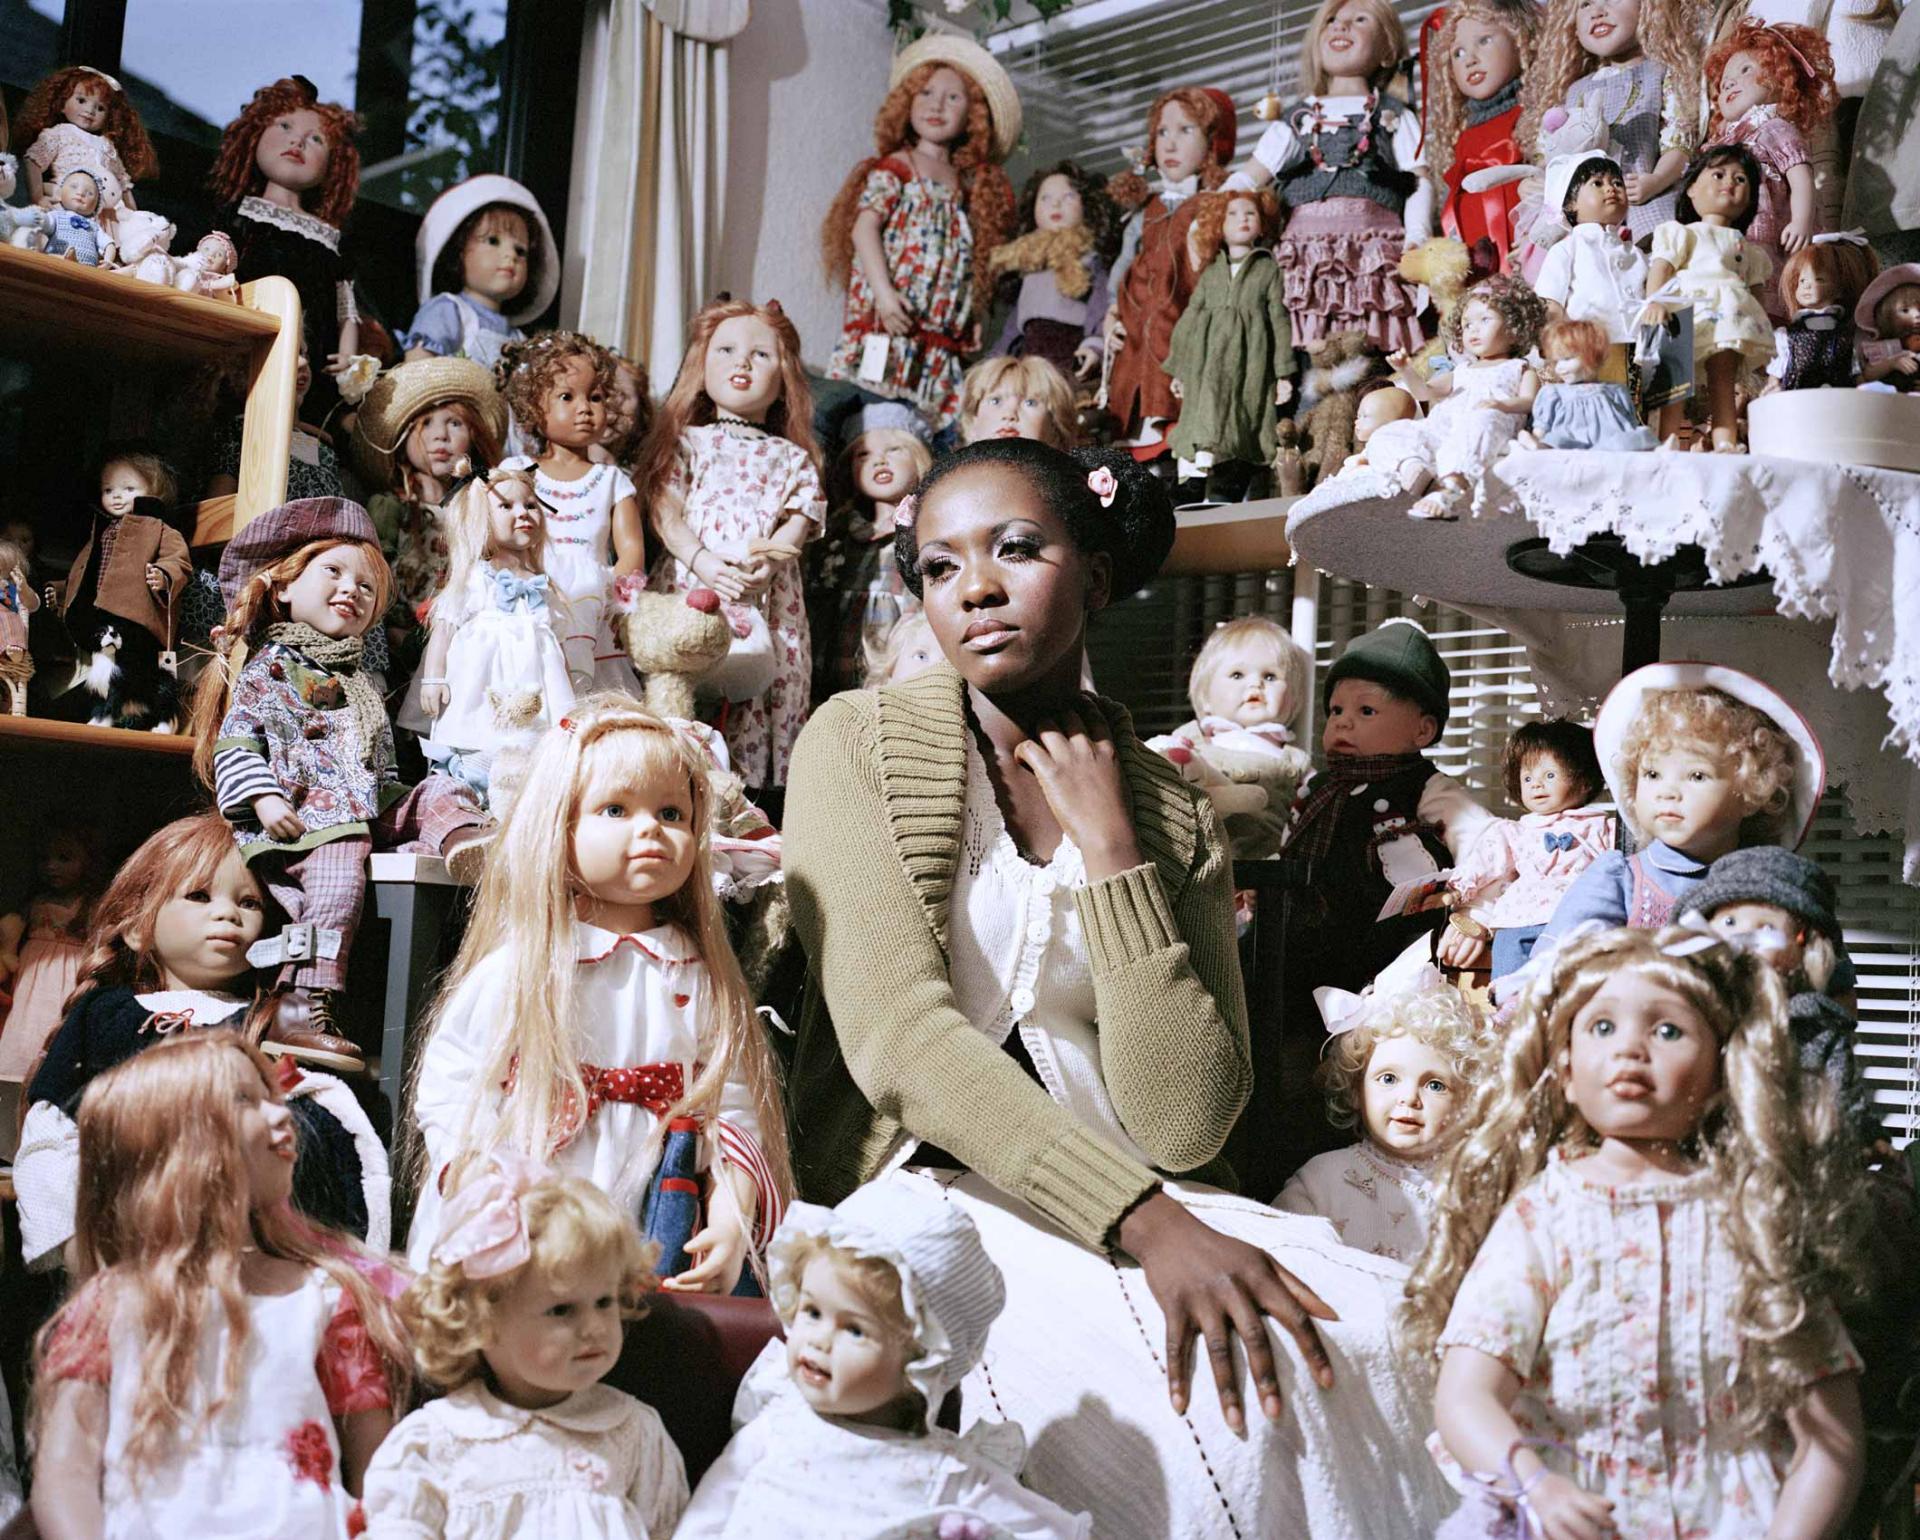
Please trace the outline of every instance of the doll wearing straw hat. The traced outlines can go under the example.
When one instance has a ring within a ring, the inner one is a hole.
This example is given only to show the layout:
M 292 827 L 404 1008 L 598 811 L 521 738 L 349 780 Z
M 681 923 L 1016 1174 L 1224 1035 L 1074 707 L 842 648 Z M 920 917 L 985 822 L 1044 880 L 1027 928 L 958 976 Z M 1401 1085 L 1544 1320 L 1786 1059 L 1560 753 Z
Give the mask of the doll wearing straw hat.
M 934 33 L 916 41 L 894 59 L 888 93 L 875 120 L 876 156 L 855 166 L 830 209 L 821 232 L 827 277 L 848 289 L 842 331 L 825 372 L 881 395 L 912 401 L 941 429 L 958 415 L 963 356 L 977 350 L 993 286 L 985 255 L 1012 235 L 1013 191 L 1001 167 L 1019 140 L 1022 110 L 1011 79 L 985 49 L 966 38 Z
M 557 247 L 547 218 L 531 191 L 515 180 L 495 173 L 473 177 L 443 192 L 428 209 L 416 238 L 419 308 L 401 342 L 408 363 L 431 357 L 461 357 L 492 371 L 506 342 L 524 339 L 524 328 L 548 309 L 558 291 L 560 267 Z

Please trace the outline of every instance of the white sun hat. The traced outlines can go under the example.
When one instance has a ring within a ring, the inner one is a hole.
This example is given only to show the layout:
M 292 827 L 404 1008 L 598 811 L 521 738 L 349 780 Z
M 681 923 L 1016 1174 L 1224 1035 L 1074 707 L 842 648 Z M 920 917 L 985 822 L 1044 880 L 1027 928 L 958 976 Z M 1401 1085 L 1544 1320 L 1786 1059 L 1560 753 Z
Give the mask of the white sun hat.
M 448 188 L 432 203 L 421 223 L 416 242 L 418 302 L 423 305 L 433 296 L 432 273 L 445 245 L 468 216 L 491 204 L 507 204 L 527 215 L 532 235 L 542 250 L 538 284 L 523 291 L 515 307 L 504 314 L 515 327 L 531 322 L 547 309 L 559 290 L 561 261 L 548 219 L 531 191 L 513 179 L 497 174 L 482 174 Z

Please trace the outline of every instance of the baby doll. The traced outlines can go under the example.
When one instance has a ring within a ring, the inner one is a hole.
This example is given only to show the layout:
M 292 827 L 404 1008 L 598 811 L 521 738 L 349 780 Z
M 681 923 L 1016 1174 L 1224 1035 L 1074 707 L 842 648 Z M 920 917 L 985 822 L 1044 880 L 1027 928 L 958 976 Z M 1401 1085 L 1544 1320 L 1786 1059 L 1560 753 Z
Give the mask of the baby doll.
M 870 646 L 919 605 L 906 588 L 893 557 L 897 508 L 911 495 L 932 464 L 926 425 L 903 404 L 873 403 L 849 415 L 841 429 L 842 447 L 834 462 L 826 532 L 809 550 L 808 603 L 810 633 L 826 643 L 815 647 L 814 699 L 860 685 Z
M 8 690 L 8 713 L 18 716 L 26 715 L 27 687 L 35 671 L 29 648 L 28 617 L 41 606 L 28 573 L 30 558 L 17 542 L 0 537 L 0 682 Z
M 1439 951 L 1442 962 L 1457 968 L 1483 965 L 1483 945 L 1491 931 L 1491 972 L 1498 979 L 1522 967 L 1567 889 L 1598 858 L 1616 847 L 1613 809 L 1595 802 L 1606 790 L 1589 729 L 1569 719 L 1525 723 L 1510 736 L 1503 759 L 1507 799 L 1525 809 L 1519 819 L 1495 819 L 1480 835 L 1463 861 L 1456 864 L 1448 886 L 1456 909 Z
M 1522 83 L 1537 46 L 1542 12 L 1535 0 L 1469 0 L 1445 7 L 1435 41 L 1440 68 L 1424 72 L 1426 142 L 1422 153 L 1429 176 L 1439 179 L 1446 191 L 1439 220 L 1442 231 L 1470 246 L 1483 239 L 1492 244 L 1501 271 L 1511 270 L 1509 256 L 1514 244 L 1513 215 L 1521 193 L 1516 181 L 1480 193 L 1466 190 L 1463 180 L 1475 171 L 1524 163 L 1531 150 L 1516 138 Z
M 152 452 L 130 446 L 108 451 L 100 473 L 98 508 L 61 591 L 60 609 L 88 673 L 87 688 L 99 698 L 91 724 L 169 733 L 175 730 L 178 705 L 172 651 L 176 637 L 176 608 L 193 569 L 187 544 L 164 516 L 177 497 L 172 470 Z
M 521 327 L 543 315 L 559 290 L 560 260 L 548 220 L 533 194 L 520 183 L 497 173 L 474 176 L 440 193 L 423 217 L 416 240 L 419 304 L 411 328 L 398 339 L 408 362 L 434 356 L 468 358 L 491 372 L 505 344 L 525 338 Z
M 1282 272 L 1267 248 L 1279 225 L 1279 204 L 1270 191 L 1200 194 L 1190 238 L 1200 276 L 1172 336 L 1164 366 L 1182 410 L 1171 439 L 1181 479 L 1209 483 L 1216 468 L 1227 476 L 1229 489 L 1253 498 L 1267 495 L 1266 472 L 1277 452 L 1275 408 L 1292 399 L 1296 368 Z M 1226 470 L 1237 462 L 1241 468 L 1237 476 Z
M 1806 722 L 1783 697 L 1756 678 L 1723 666 L 1699 663 L 1651 664 L 1627 676 L 1609 693 L 1595 722 L 1595 749 L 1609 792 L 1636 846 L 1631 854 L 1609 850 L 1587 868 L 1562 897 L 1535 950 L 1547 950 L 1585 921 L 1650 928 L 1670 923 L 1676 907 L 1720 856 L 1748 844 L 1799 845 L 1810 827 L 1825 778 L 1824 753 Z
M 1809 158 L 1808 139 L 1837 109 L 1833 57 L 1826 39 L 1812 28 L 1788 24 L 1768 24 L 1749 17 L 1712 48 L 1704 65 L 1712 110 L 1703 149 L 1742 143 L 1753 153 L 1761 174 L 1747 238 L 1766 254 L 1776 276 L 1785 257 L 1802 249 L 1823 228 L 1817 207 L 1814 168 Z M 1789 312 L 1776 284 L 1770 278 L 1761 297 L 1769 316 L 1782 322 Z
M 604 437 L 614 372 L 611 355 L 595 341 L 576 332 L 549 331 L 504 347 L 499 368 L 503 396 L 518 428 L 531 442 L 531 453 L 501 461 L 503 468 L 535 468 L 538 496 L 549 508 L 549 572 L 569 604 L 570 622 L 562 640 L 577 687 L 633 691 L 637 684 L 614 635 L 612 605 L 613 580 L 643 570 L 645 545 L 640 506 L 633 481 L 617 466 L 594 462 L 591 452 Z
M 1410 517 L 1452 519 L 1483 504 L 1482 476 L 1525 425 L 1540 384 L 1527 359 L 1547 318 L 1544 304 L 1520 278 L 1498 274 L 1469 289 L 1447 315 L 1441 334 L 1450 352 L 1465 356 L 1454 369 L 1419 380 L 1405 351 L 1389 357 L 1399 383 L 1418 400 L 1440 399 L 1428 418 L 1386 424 L 1375 431 L 1369 445 L 1369 462 L 1395 474 L 1405 492 L 1419 494 L 1437 477 L 1437 484 L 1409 508 Z
M 917 610 L 904 615 L 876 640 L 870 640 L 866 647 L 866 669 L 860 686 L 869 689 L 908 682 L 945 661 L 924 613 Z
M 0 937 L 11 941 L 8 951 L 17 948 L 12 1004 L 0 1033 L 0 1084 L 23 1087 L 32 1077 L 48 1040 L 59 1027 L 78 980 L 94 904 L 111 871 L 96 829 L 61 823 L 46 833 L 36 862 L 40 887 L 23 914 L 0 919 Z
M 380 1286 L 387 1269 L 344 1234 L 316 1224 L 290 1207 L 298 1137 L 269 1062 L 234 1032 L 179 1033 L 99 1076 L 79 1105 L 80 1165 L 75 1238 L 78 1287 L 36 1342 L 37 1450 L 33 1505 L 43 1535 L 104 1534 L 141 1540 L 197 1534 L 270 1534 L 290 1540 L 345 1540 L 368 1459 L 392 1426 L 392 1406 L 405 1401 L 408 1352 Z
M 235 275 L 239 258 L 232 238 L 223 231 L 211 231 L 199 241 L 192 252 L 176 263 L 172 284 L 182 292 L 195 293 L 208 297 L 238 298 L 239 279 Z
M 1834 1305 L 1851 1292 L 1866 1233 L 1857 1155 L 1825 1133 L 1826 1120 L 1802 1093 L 1781 984 L 1759 957 L 1723 944 L 1693 951 L 1695 932 L 1611 930 L 1570 945 L 1525 997 L 1495 1080 L 1475 1099 L 1466 1134 L 1443 1159 L 1434 1227 L 1410 1283 L 1402 1325 L 1410 1353 L 1440 1353 L 1434 1451 L 1468 1503 L 1442 1530 L 1448 1538 L 1516 1533 L 1733 1536 L 1836 1534 L 1857 1489 L 1864 1446 L 1855 1354 Z
M 93 267 L 112 266 L 117 254 L 114 241 L 98 216 L 101 210 L 101 180 L 93 171 L 77 167 L 50 188 L 48 205 L 11 213 L 12 245 L 36 248 L 47 254 Z
M 1311 1019 L 1314 988 L 1330 985 L 1357 992 L 1407 948 L 1445 922 L 1440 907 L 1382 913 L 1398 888 L 1439 880 L 1493 818 L 1458 781 L 1438 771 L 1423 752 L 1439 740 L 1449 713 L 1450 673 L 1428 635 L 1413 623 L 1394 619 L 1352 641 L 1326 671 L 1322 701 L 1324 767 L 1307 775 L 1296 790 L 1281 851 L 1305 884 L 1287 908 L 1281 1004 L 1291 1020 Z M 1268 1123 L 1259 1158 L 1240 1174 L 1253 1192 L 1273 1190 L 1300 1159 L 1331 1146 L 1317 1097 L 1310 1090 L 1317 1049 L 1296 1033 L 1280 1044 L 1281 1063 L 1255 1063 L 1254 1106 Z
M 1760 172 L 1753 154 L 1740 144 L 1704 150 L 1682 177 L 1677 208 L 1679 217 L 1654 231 L 1642 325 L 1662 325 L 1676 304 L 1692 304 L 1695 364 L 1705 363 L 1713 449 L 1733 453 L 1741 449 L 1736 388 L 1742 373 L 1771 359 L 1774 339 L 1758 292 L 1772 270 L 1770 258 L 1744 238 L 1754 214 Z M 1672 442 L 1685 419 L 1685 401 L 1673 401 L 1660 408 L 1661 439 Z
M 405 1418 L 381 1445 L 365 1475 L 367 1540 L 486 1540 L 512 1534 L 594 1540 L 660 1540 L 672 1533 L 689 1496 L 684 1462 L 654 1408 L 601 1382 L 620 1356 L 625 1321 L 637 1317 L 654 1285 L 649 1251 L 631 1222 L 593 1185 L 504 1150 L 495 1152 L 452 1196 L 426 1266 L 399 1302 L 420 1373 L 448 1393 Z
M 360 317 L 354 294 L 351 266 L 341 251 L 342 229 L 358 194 L 360 159 L 354 140 L 359 122 L 345 106 L 321 101 L 313 82 L 296 75 L 261 88 L 225 128 L 208 183 L 221 208 L 215 226 L 232 239 L 238 256 L 236 275 L 241 283 L 272 274 L 288 277 L 300 293 L 306 351 L 329 380 L 322 393 L 321 418 L 333 403 L 332 376 L 342 373 L 359 350 Z
M 1021 108 L 1012 80 L 986 49 L 964 36 L 929 33 L 902 50 L 892 61 L 888 93 L 874 122 L 876 156 L 855 166 L 833 202 L 821 230 L 827 280 L 847 288 L 842 330 L 826 369 L 829 378 L 850 381 L 876 394 L 909 400 L 940 430 L 958 415 L 963 357 L 977 349 L 995 281 L 986 259 L 1011 233 L 1015 199 L 1001 166 L 1020 139 Z
M 1657 437 L 1635 415 L 1626 385 L 1598 378 L 1611 350 L 1608 335 L 1598 321 L 1566 320 L 1548 324 L 1540 335 L 1543 381 L 1533 403 L 1530 429 L 1519 436 L 1527 447 L 1613 451 L 1646 451 L 1657 447 Z
M 1400 988 L 1352 995 L 1334 988 L 1315 991 L 1329 1037 L 1316 1078 L 1326 1095 L 1330 1122 L 1345 1129 L 1360 1124 L 1359 1143 L 1314 1157 L 1296 1172 L 1273 1203 L 1281 1211 L 1325 1217 L 1347 1246 L 1408 1264 L 1419 1257 L 1434 1210 L 1433 1166 L 1459 1129 L 1458 1120 L 1497 1056 L 1477 1010 L 1430 965 Z
M 382 695 L 362 669 L 364 637 L 387 607 L 392 580 L 370 520 L 358 505 L 338 499 L 298 500 L 258 516 L 236 534 L 222 553 L 219 578 L 228 609 L 216 658 L 200 679 L 193 705 L 194 771 L 211 791 L 244 856 L 289 919 L 289 925 L 248 953 L 258 968 L 278 964 L 274 986 L 288 996 L 273 1028 L 276 1043 L 358 1058 L 352 1043 L 333 1029 L 364 900 L 367 859 L 372 849 L 411 845 L 443 858 L 456 882 L 474 881 L 493 829 L 463 787 L 439 774 L 409 788 L 401 783 Z
M 1756 846 L 1731 852 L 1712 863 L 1705 879 L 1683 899 L 1676 914 L 1681 924 L 1707 926 L 1711 932 L 1757 949 L 1780 976 L 1788 995 L 1787 1016 L 1801 1066 L 1811 1082 L 1829 1087 L 1846 1127 L 1866 1146 L 1882 1134 L 1872 1108 L 1871 1094 L 1854 1053 L 1855 1022 L 1852 1012 L 1827 993 L 1843 953 L 1834 884 L 1815 863 L 1776 846 Z
M 21 106 L 14 131 L 28 146 L 22 158 L 26 171 L 28 202 L 52 208 L 55 191 L 72 171 L 85 169 L 96 177 L 103 217 L 109 221 L 120 207 L 134 208 L 133 183 L 158 175 L 158 161 L 137 110 L 117 80 L 87 65 L 68 65 L 43 79 Z
M 470 769 L 484 766 L 495 752 L 557 723 L 574 704 L 574 691 L 554 622 L 566 599 L 550 590 L 545 566 L 547 510 L 539 499 L 531 468 L 476 474 L 464 458 L 457 467 L 467 479 L 447 507 L 450 553 L 446 591 L 434 602 L 424 663 L 399 716 L 400 725 L 425 734 L 435 748 L 455 752 Z M 467 780 L 477 793 L 487 795 L 487 785 Z
M 979 1361 L 1005 1301 L 1005 1284 L 969 1215 L 929 1183 L 902 1176 L 865 1185 L 832 1209 L 796 1202 L 770 1246 L 771 1297 L 785 1328 L 785 1341 L 770 1342 L 749 1374 L 735 1411 L 749 1417 L 695 1491 L 675 1540 L 738 1540 L 775 1531 L 802 1540 L 827 1540 L 848 1534 L 849 1503 L 857 1504 L 864 1533 L 1033 1535 L 1055 1540 L 1083 1540 L 1091 1525 L 1019 1483 L 1026 1443 L 1015 1424 L 978 1421 L 962 1436 L 935 1425 L 943 1401 Z
M 1625 221 L 1630 208 L 1623 174 L 1616 162 L 1602 155 L 1583 153 L 1555 158 L 1546 169 L 1547 208 L 1560 211 L 1570 233 L 1549 248 L 1534 281 L 1535 292 L 1563 319 L 1596 323 L 1603 329 L 1609 353 L 1608 377 L 1624 384 L 1628 351 L 1636 336 L 1636 320 L 1647 295 L 1647 258 L 1632 241 Z
M 537 741 L 503 827 L 500 858 L 490 862 L 458 957 L 433 1010 L 412 1096 L 425 1158 L 409 1250 L 422 1267 L 439 1232 L 445 1187 L 470 1159 L 509 1148 L 595 1183 L 630 1217 L 642 1213 L 675 1119 L 696 1119 L 706 1223 L 663 1248 L 694 1259 L 668 1287 L 726 1293 L 736 1288 L 756 1232 L 763 1245 L 790 1193 L 784 1115 L 770 1051 L 726 934 L 709 868 L 710 761 L 703 740 L 617 695 L 588 698 Z
M 1276 253 L 1282 271 L 1295 340 L 1303 346 L 1346 330 L 1359 328 L 1382 351 L 1417 349 L 1425 339 L 1418 318 L 1421 297 L 1395 273 L 1402 251 L 1430 234 L 1433 191 L 1420 156 L 1420 117 L 1387 89 L 1408 51 L 1401 22 L 1388 0 L 1321 0 L 1301 42 L 1301 97 L 1268 126 L 1247 165 L 1227 182 L 1229 189 L 1274 184 L 1290 213 Z
M 1776 335 L 1776 356 L 1769 368 L 1783 389 L 1852 388 L 1860 374 L 1854 307 L 1873 279 L 1876 265 L 1870 248 L 1854 235 L 1818 235 L 1787 259 L 1780 273 L 1779 293 L 1790 320 Z
M 87 1086 L 114 1066 L 171 1038 L 213 1028 L 254 1031 L 261 1025 L 246 951 L 265 927 L 267 895 L 240 857 L 228 826 L 217 812 L 207 811 L 168 824 L 144 842 L 122 866 L 94 909 L 72 1002 L 30 1082 L 16 1175 L 20 1195 L 23 1251 L 28 1262 L 53 1261 L 75 1232 L 76 1182 L 81 1163 L 76 1118 Z M 277 1079 L 299 1134 L 293 1191 L 293 1204 L 311 1219 L 354 1233 L 382 1252 L 389 1242 L 389 1171 L 386 1151 L 357 1099 L 333 1074 L 300 1070 L 287 1061 Z
M 726 602 L 737 634 L 768 634 L 776 667 L 772 683 L 730 712 L 724 730 L 734 769 L 751 788 L 784 786 L 791 747 L 807 717 L 812 661 L 799 558 L 804 543 L 818 533 L 826 512 L 811 427 L 812 405 L 795 327 L 778 306 L 728 300 L 709 305 L 696 314 L 678 378 L 656 417 L 641 463 L 641 483 L 649 488 L 651 525 L 664 549 L 652 572 L 652 586 L 668 593 L 709 586 Z
M 1123 218 L 1103 179 L 1066 160 L 1031 176 L 1022 194 L 1017 218 L 1022 235 L 992 250 L 987 264 L 1012 304 L 992 354 L 1044 357 L 1069 378 L 1086 379 L 1100 367 L 1104 348 L 1104 323 L 1110 302 L 1110 271 L 1119 253 Z
M 1224 820 L 1237 860 L 1272 855 L 1278 849 L 1295 788 L 1309 766 L 1308 755 L 1295 744 L 1293 729 L 1306 702 L 1312 671 L 1311 657 L 1281 626 L 1262 617 L 1241 617 L 1215 628 L 1203 645 L 1190 670 L 1189 695 L 1195 718 L 1147 744 L 1180 766 L 1183 778 L 1202 788 Z
M 1920 263 L 1902 263 L 1882 271 L 1867 287 L 1854 309 L 1855 324 L 1863 339 L 1860 350 L 1864 361 L 1861 377 L 1863 383 L 1875 383 L 1906 392 L 1920 384 Z
M 1675 217 L 1675 187 L 1698 140 L 1698 99 L 1705 17 L 1701 0 L 1550 0 L 1537 52 L 1522 89 L 1518 140 L 1523 147 L 1539 144 L 1544 118 L 1555 109 L 1593 123 L 1601 138 L 1593 145 L 1622 167 L 1628 201 L 1627 222 L 1635 242 L 1644 241 L 1658 225 Z M 1516 230 L 1531 230 L 1534 220 L 1524 208 L 1516 216 Z
M 963 378 L 958 421 L 959 440 L 962 446 L 990 438 L 1031 438 L 1066 450 L 1081 441 L 1073 389 L 1067 377 L 1046 358 L 1031 354 L 1019 357 L 987 357 L 970 367 Z
M 1353 422 L 1354 452 L 1346 457 L 1339 469 L 1343 471 L 1370 465 L 1368 451 L 1376 431 L 1390 423 L 1417 419 L 1420 409 L 1410 393 L 1387 380 L 1382 380 L 1365 389 L 1358 399 Z
M 507 429 L 507 412 L 490 370 L 467 358 L 427 359 L 405 363 L 382 375 L 359 406 L 353 432 L 353 454 L 368 486 L 378 488 L 365 504 L 393 567 L 398 608 L 420 617 L 447 584 L 449 549 L 441 513 L 463 459 L 482 469 L 499 463 Z
M 1221 186 L 1237 140 L 1236 115 L 1232 99 L 1220 90 L 1182 85 L 1159 95 L 1149 112 L 1144 160 L 1149 158 L 1156 175 L 1151 187 L 1139 173 L 1124 173 L 1108 184 L 1117 202 L 1128 211 L 1121 251 L 1112 278 L 1114 301 L 1106 316 L 1103 403 L 1116 421 L 1120 438 L 1153 455 L 1164 453 L 1166 433 L 1180 409 L 1162 365 L 1197 277 L 1187 239 L 1197 210 L 1191 195 Z

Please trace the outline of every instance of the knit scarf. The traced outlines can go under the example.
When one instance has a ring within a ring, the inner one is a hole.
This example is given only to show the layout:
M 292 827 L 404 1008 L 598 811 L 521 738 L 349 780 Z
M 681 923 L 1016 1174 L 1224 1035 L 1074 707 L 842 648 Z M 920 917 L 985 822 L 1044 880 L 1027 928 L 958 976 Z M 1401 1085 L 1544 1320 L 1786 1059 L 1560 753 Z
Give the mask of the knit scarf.
M 383 696 L 361 670 L 364 645 L 363 636 L 333 638 L 302 622 L 279 622 L 266 627 L 266 641 L 291 647 L 340 678 L 361 732 L 363 763 L 374 764 L 386 718 Z
M 1490 97 L 1480 100 L 1468 99 L 1464 102 L 1466 126 L 1476 126 L 1500 115 L 1511 109 L 1518 101 L 1522 84 L 1521 77 L 1517 76 Z
M 1007 272 L 1030 273 L 1051 269 L 1064 298 L 1079 300 L 1091 291 L 1092 281 L 1087 259 L 1093 244 L 1093 233 L 1085 224 L 1059 230 L 1035 230 L 995 248 L 988 258 L 989 270 L 996 275 Z
M 1331 758 L 1326 767 L 1304 783 L 1294 802 L 1283 851 L 1286 856 L 1318 861 L 1330 851 L 1338 828 L 1340 810 L 1358 787 L 1392 778 L 1424 761 L 1418 751 L 1399 754 Z

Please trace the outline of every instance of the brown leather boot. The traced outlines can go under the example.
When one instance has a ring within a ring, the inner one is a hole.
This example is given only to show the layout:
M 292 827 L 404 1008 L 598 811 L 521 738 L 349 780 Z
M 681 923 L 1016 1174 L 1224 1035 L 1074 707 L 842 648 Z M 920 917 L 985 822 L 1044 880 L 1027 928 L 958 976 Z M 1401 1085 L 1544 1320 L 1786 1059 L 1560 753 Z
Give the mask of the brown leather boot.
M 336 1031 L 334 991 L 293 988 L 281 994 L 259 1046 L 269 1055 L 283 1056 L 339 1073 L 358 1075 L 366 1073 L 367 1065 L 357 1045 Z

